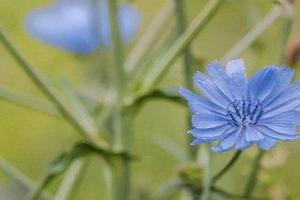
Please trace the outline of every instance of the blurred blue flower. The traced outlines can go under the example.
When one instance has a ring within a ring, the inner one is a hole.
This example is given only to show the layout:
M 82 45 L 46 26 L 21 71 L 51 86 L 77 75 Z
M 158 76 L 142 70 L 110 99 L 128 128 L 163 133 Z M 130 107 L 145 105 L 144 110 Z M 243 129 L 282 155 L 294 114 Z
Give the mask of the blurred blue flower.
M 188 102 L 191 109 L 194 114 L 192 118 L 192 123 L 194 128 L 189 132 L 196 138 L 192 144 L 199 144 L 209 142 L 218 141 L 217 145 L 213 146 L 212 150 L 216 152 L 223 152 L 235 147 L 236 149 L 243 150 L 254 144 L 265 150 L 268 150 L 275 146 L 278 140 L 294 140 L 298 138 L 298 134 L 296 126 L 300 124 L 300 81 L 293 84 L 290 83 L 294 74 L 293 70 L 287 67 L 268 66 L 254 75 L 248 82 L 248 80 L 243 60 L 239 59 L 228 62 L 225 69 L 220 63 L 216 61 L 208 65 L 208 76 L 198 71 L 194 77 L 194 83 L 196 87 L 200 89 L 207 98 L 201 97 L 184 88 L 180 88 L 179 92 Z
M 109 15 L 108 4 L 107 0 L 98 1 L 92 0 L 57 0 L 54 4 L 47 7 L 38 9 L 31 12 L 26 19 L 26 25 L 28 30 L 31 34 L 44 42 L 72 52 L 85 54 L 93 52 L 101 46 L 108 46 L 112 43 L 111 38 L 111 33 Z M 139 29 L 141 21 L 141 14 L 136 8 L 130 5 L 125 4 L 120 6 L 119 13 L 119 19 L 123 42 L 129 42 L 137 33 Z

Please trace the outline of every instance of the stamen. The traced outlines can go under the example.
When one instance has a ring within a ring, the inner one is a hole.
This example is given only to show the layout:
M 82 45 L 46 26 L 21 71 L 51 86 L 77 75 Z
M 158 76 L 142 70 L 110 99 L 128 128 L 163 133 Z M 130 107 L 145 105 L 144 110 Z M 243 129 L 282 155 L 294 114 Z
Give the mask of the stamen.
M 242 99 L 244 100 L 237 100 L 233 102 L 228 106 L 227 110 L 227 114 L 230 118 L 231 122 L 229 122 L 229 124 L 237 126 L 245 126 L 249 124 L 256 124 L 257 122 L 261 117 L 263 113 L 263 109 L 262 106 L 258 100 L 252 100 L 246 99 L 248 100 Z

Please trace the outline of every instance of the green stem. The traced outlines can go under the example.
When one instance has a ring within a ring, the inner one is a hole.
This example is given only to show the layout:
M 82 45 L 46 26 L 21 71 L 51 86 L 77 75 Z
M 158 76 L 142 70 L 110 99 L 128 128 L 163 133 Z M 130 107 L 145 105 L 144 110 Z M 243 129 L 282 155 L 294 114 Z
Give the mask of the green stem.
M 82 177 L 83 172 L 86 167 L 86 163 L 87 163 L 86 159 L 78 159 L 80 160 L 75 160 L 71 165 L 66 174 L 60 186 L 59 187 L 57 192 L 53 199 L 54 200 L 68 200 L 73 193 L 76 188 L 76 184 L 79 182 L 81 175 Z
M 36 188 L 36 184 L 34 182 L 24 175 L 18 170 L 11 165 L 5 160 L 2 158 L 0 158 L 0 167 L 3 172 L 21 186 L 25 188 L 31 192 Z M 43 200 L 44 199 L 47 200 L 51 199 L 51 195 L 49 193 L 45 192 L 43 192 L 41 196 Z
M 201 200 L 210 200 L 211 198 L 211 188 L 210 188 L 212 184 L 211 173 L 211 157 L 210 150 L 208 145 L 204 145 L 206 146 L 203 146 L 203 150 L 204 150 L 203 154 L 204 164 L 205 162 L 204 169 L 204 178 L 203 183 L 204 187 L 203 194 L 201 196 Z
M 38 182 L 36 187 L 33 192 L 29 198 L 29 200 L 38 200 L 43 192 L 44 188 L 46 188 L 51 181 L 52 181 L 55 176 L 51 175 L 53 174 L 45 173 Z
M 113 200 L 128 200 L 129 198 L 129 191 L 130 187 L 129 182 L 130 163 L 128 160 L 120 158 L 116 158 L 118 159 L 111 159 L 110 162 L 110 169 L 112 185 L 112 192 L 111 190 Z
M 115 130 L 114 131 L 115 137 L 114 139 L 115 147 L 119 148 L 123 148 L 122 141 L 122 131 L 123 127 L 122 120 L 122 110 L 124 94 L 124 91 L 126 87 L 124 84 L 125 84 L 125 73 L 123 65 L 124 60 L 123 55 L 123 48 L 120 31 L 118 17 L 118 7 L 117 0 L 110 0 L 109 3 L 109 7 L 111 27 L 112 33 L 114 56 L 115 65 L 114 69 L 115 73 L 115 86 L 117 91 L 117 95 L 114 103 L 115 103 L 113 111 L 114 122 L 114 126 Z
M 128 75 L 133 74 L 131 73 L 136 74 L 136 70 L 140 70 L 140 66 L 144 60 L 145 57 L 152 48 L 156 42 L 160 35 L 162 35 L 165 30 L 166 26 L 170 23 L 170 20 L 173 15 L 173 3 L 170 1 L 157 13 L 151 22 L 147 27 L 143 34 L 133 49 L 128 56 L 125 62 L 125 68 L 127 72 Z
M 193 63 L 193 57 L 190 50 L 190 45 L 188 44 L 184 50 L 183 55 L 184 70 L 185 86 L 190 89 L 193 90 L 193 75 L 196 70 L 196 68 Z M 185 2 L 181 0 L 174 0 L 175 6 L 175 13 L 177 21 L 177 26 L 179 35 L 180 35 L 186 30 L 187 24 Z M 197 147 L 195 146 L 191 146 L 190 144 L 192 140 L 192 139 L 191 135 L 187 135 L 187 150 L 188 160 L 191 161 L 195 161 L 197 156 Z M 187 118 L 188 126 L 188 130 L 191 126 L 191 114 L 188 114 Z
M 48 80 L 33 67 L 23 56 L 17 49 L 10 40 L 1 27 L 0 29 L 0 40 L 9 52 L 28 76 L 45 95 L 57 108 L 61 115 L 65 117 L 76 130 L 88 141 L 107 151 L 109 147 L 105 141 L 98 137 L 97 132 L 94 132 L 94 128 L 87 125 L 89 124 L 82 123 L 82 121 L 76 116 L 73 113 L 56 94 L 52 87 L 49 85 Z
M 281 64 L 284 60 L 284 55 L 286 50 L 287 44 L 288 39 L 292 28 L 292 8 L 290 4 L 290 3 L 285 0 L 281 0 L 281 2 L 286 9 L 285 18 L 285 22 L 283 26 L 283 37 L 281 51 L 279 57 Z M 245 187 L 244 194 L 245 197 L 250 198 L 255 188 L 257 182 L 257 178 L 259 171 L 260 167 L 260 163 L 263 157 L 264 153 L 264 151 L 260 149 L 257 155 L 253 164 L 251 173 Z
M 147 68 L 148 70 L 144 72 L 143 76 L 141 76 L 140 82 L 137 83 L 137 87 L 139 88 L 138 96 L 139 96 L 148 91 L 155 85 L 157 85 L 165 74 L 166 74 L 168 70 L 175 60 L 186 47 L 188 45 L 189 45 L 198 34 L 207 24 L 214 15 L 224 0 L 210 0 L 207 5 L 199 15 L 193 20 L 191 24 L 186 30 L 175 42 L 164 55 L 163 55 L 155 62 L 153 67 Z M 141 87 L 138 87 L 141 83 Z
M 22 107 L 30 109 L 34 111 L 48 115 L 53 117 L 60 118 L 60 114 L 57 111 L 57 109 L 47 102 L 37 98 L 34 98 L 23 95 L 13 91 L 3 86 L 0 86 L 0 98 L 10 103 L 12 103 Z
M 225 173 L 226 175 L 226 173 L 236 162 L 240 156 L 242 152 L 242 151 L 239 150 L 237 151 L 236 152 L 230 160 L 225 166 L 225 167 L 218 172 L 213 178 L 212 181 L 212 185 L 214 185 Z
M 124 141 L 126 131 L 123 122 L 122 109 L 124 101 L 124 91 L 126 91 L 126 74 L 124 68 L 124 62 L 123 47 L 120 28 L 119 25 L 118 4 L 117 0 L 108 0 L 110 17 L 110 22 L 112 33 L 112 37 L 115 65 L 115 82 L 116 86 L 117 94 L 113 111 L 114 133 L 115 134 L 114 143 L 115 148 L 124 149 L 127 147 Z M 117 158 L 119 164 L 117 165 L 112 164 L 112 175 L 113 177 L 112 182 L 114 191 L 113 194 L 113 200 L 125 200 L 129 199 L 130 181 L 130 161 L 126 159 Z
M 229 50 L 225 53 L 225 54 L 221 59 L 222 62 L 225 62 L 238 56 L 256 40 L 258 36 L 259 36 L 269 27 L 282 15 L 283 11 L 282 7 L 277 5 L 271 9 L 271 11 L 256 25 L 241 39 Z
M 252 170 L 249 176 L 248 180 L 246 184 L 245 189 L 243 194 L 244 194 L 243 196 L 247 198 L 251 197 L 252 194 L 255 188 L 257 181 L 257 177 L 259 172 L 260 166 L 261 161 L 265 152 L 263 150 L 259 149 L 259 151 L 254 161 L 252 166 Z
M 285 21 L 283 25 L 283 34 L 282 43 L 280 48 L 281 50 L 279 56 L 279 62 L 282 63 L 285 61 L 285 55 L 287 48 L 288 40 L 292 29 L 293 23 L 293 8 L 291 4 L 286 0 L 280 0 L 280 1 L 286 9 L 285 10 Z
M 117 0 L 110 0 L 108 4 L 109 4 L 110 21 L 111 25 L 112 35 L 112 39 L 114 55 L 115 66 L 114 69 L 116 75 L 115 77 L 115 81 L 118 94 L 117 102 L 118 100 L 120 104 L 121 102 L 122 104 L 124 92 L 124 88 L 126 88 L 125 83 L 126 77 L 125 73 L 124 66 L 123 67 L 124 62 L 123 47 L 121 35 L 119 24 L 118 16 L 118 5 Z

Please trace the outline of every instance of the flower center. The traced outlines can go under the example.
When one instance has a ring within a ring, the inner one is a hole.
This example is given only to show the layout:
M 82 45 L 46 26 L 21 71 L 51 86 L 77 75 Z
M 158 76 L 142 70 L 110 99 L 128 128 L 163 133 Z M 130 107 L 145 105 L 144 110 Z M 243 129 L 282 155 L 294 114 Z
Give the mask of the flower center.
M 230 103 L 228 107 L 227 108 L 227 114 L 230 118 L 230 124 L 236 126 L 243 126 L 251 124 L 252 125 L 256 124 L 258 120 L 259 120 L 263 113 L 263 108 L 259 101 L 260 100 L 237 100 L 235 101 Z

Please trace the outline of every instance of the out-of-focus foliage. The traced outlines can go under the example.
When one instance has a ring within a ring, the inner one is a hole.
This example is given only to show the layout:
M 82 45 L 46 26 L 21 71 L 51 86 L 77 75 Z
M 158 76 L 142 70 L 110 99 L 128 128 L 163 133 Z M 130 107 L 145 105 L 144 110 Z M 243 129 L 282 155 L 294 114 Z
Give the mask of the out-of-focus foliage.
M 98 101 L 107 103 L 112 95 L 111 68 L 113 64 L 110 49 L 102 49 L 94 54 L 87 56 L 77 56 L 44 44 L 29 35 L 24 25 L 25 18 L 32 9 L 50 4 L 51 0 L 0 0 L 0 22 L 7 30 L 27 57 L 58 86 L 62 88 L 62 82 L 67 78 L 79 89 L 84 89 L 84 93 L 94 95 Z M 31 178 L 36 180 L 51 161 L 62 152 L 69 150 L 74 142 L 79 141 L 77 133 L 64 121 L 14 105 L 5 101 L 0 101 L 0 155 Z M 162 100 L 157 100 L 145 104 L 134 122 L 134 137 L 132 148 L 135 155 L 142 155 L 140 159 L 134 162 L 132 171 L 133 189 L 138 191 L 140 199 L 145 199 L 159 189 L 160 185 L 177 174 L 180 165 L 177 158 L 158 146 L 156 141 L 162 136 L 172 141 L 178 149 L 184 149 L 186 145 L 186 110 L 181 106 Z M 274 2 L 270 0 L 226 0 L 222 8 L 199 35 L 191 47 L 200 69 L 210 61 L 223 56 L 225 52 L 251 29 L 273 6 Z M 267 153 L 263 164 L 263 170 L 258 177 L 260 181 L 255 194 L 265 194 L 267 190 L 270 198 L 276 200 L 289 198 L 294 199 L 300 198 L 299 185 L 300 149 L 297 141 L 278 145 L 278 151 Z M 281 48 L 283 18 L 279 19 L 258 38 L 242 55 L 248 64 L 248 71 L 252 74 L 261 66 L 273 63 L 278 65 Z M 73 200 L 82 200 L 107 199 L 103 160 L 92 157 Z M 17 66 L 1 45 L 0 50 L 0 84 L 27 95 L 33 95 L 44 98 L 40 91 L 34 86 Z M 244 187 L 241 183 L 248 174 L 256 149 L 251 147 L 244 155 L 236 166 L 218 183 L 230 191 L 242 191 Z M 143 13 L 143 19 L 142 29 L 136 40 L 126 46 L 126 56 L 128 54 L 159 9 L 166 4 L 168 0 L 155 0 L 155 2 L 146 0 L 133 0 L 134 5 Z M 182 85 L 182 66 L 179 59 L 160 86 L 177 86 Z M 12 186 L 12 181 L 1 173 L 0 198 L 4 195 L 23 195 L 23 190 L 18 187 Z M 294 22 L 289 42 L 300 35 L 300 3 L 296 0 L 294 12 Z M 187 5 L 189 23 L 203 7 L 207 1 L 189 0 Z M 221 168 L 232 154 L 231 153 L 214 155 L 212 160 L 214 172 Z M 161 37 L 167 37 L 175 34 L 174 23 L 174 18 L 168 25 Z M 299 64 L 294 66 L 296 70 L 296 79 L 299 79 Z M 55 190 L 59 180 L 51 185 L 50 190 Z M 156 55 L 169 47 L 155 50 Z M 178 199 L 178 195 L 173 198 Z

